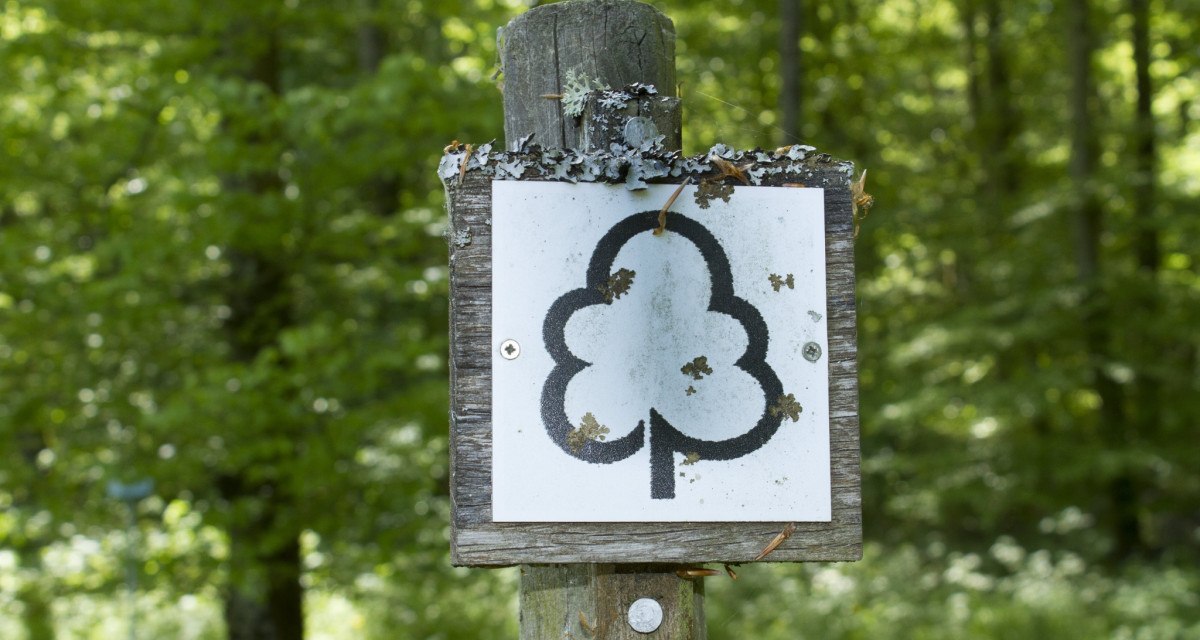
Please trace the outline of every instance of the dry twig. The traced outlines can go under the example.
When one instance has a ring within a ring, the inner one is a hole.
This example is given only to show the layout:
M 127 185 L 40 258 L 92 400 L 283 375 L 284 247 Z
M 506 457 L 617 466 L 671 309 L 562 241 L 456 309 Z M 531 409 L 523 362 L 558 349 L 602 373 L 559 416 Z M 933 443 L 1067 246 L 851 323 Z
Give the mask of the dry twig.
M 578 616 L 581 629 L 591 636 L 595 636 L 596 627 L 589 622 L 584 612 L 579 610 Z

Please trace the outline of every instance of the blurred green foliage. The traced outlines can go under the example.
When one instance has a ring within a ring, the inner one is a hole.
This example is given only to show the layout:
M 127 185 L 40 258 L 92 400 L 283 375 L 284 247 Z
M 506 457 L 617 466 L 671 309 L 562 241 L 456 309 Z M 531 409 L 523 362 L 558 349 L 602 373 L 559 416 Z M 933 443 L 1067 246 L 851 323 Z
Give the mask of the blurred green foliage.
M 450 140 L 482 142 L 502 135 L 494 29 L 527 7 L 515 0 L 208 1 L 4 0 L 0 7 L 0 638 L 121 638 L 134 606 L 145 638 L 223 638 L 242 601 L 257 607 L 294 558 L 311 638 L 501 638 L 515 635 L 515 572 L 450 569 L 448 559 L 445 224 L 435 162 Z M 1156 172 L 1135 174 L 1135 75 L 1129 6 L 1116 0 L 1094 0 L 1097 174 L 1088 188 L 1103 201 L 1102 294 L 1096 303 L 1079 285 L 1071 213 L 1080 195 L 1069 179 L 1067 23 L 1059 3 L 974 0 L 804 2 L 800 132 L 779 129 L 778 5 L 774 0 L 655 2 L 676 21 L 686 151 L 808 142 L 870 169 L 867 187 L 879 203 L 864 222 L 858 246 L 866 559 L 857 565 L 742 567 L 739 581 L 710 580 L 711 638 L 1020 638 L 1035 637 L 1200 638 L 1200 510 L 1200 277 L 1200 129 L 1200 2 L 1150 2 Z M 1152 270 L 1132 258 L 1143 221 L 1134 188 L 1148 178 L 1158 188 L 1148 217 L 1162 257 Z M 1122 419 L 1134 428 L 1117 443 L 1105 432 L 1095 370 L 1126 391 Z M 106 496 L 107 482 L 155 478 L 156 494 L 136 504 L 137 531 L 127 532 L 125 505 Z M 1134 548 L 1119 548 L 1113 479 L 1129 480 L 1137 531 Z M 1084 338 L 1085 304 L 1103 304 L 1111 345 L 1097 355 Z M 133 603 L 123 598 L 124 554 L 133 549 L 142 589 Z

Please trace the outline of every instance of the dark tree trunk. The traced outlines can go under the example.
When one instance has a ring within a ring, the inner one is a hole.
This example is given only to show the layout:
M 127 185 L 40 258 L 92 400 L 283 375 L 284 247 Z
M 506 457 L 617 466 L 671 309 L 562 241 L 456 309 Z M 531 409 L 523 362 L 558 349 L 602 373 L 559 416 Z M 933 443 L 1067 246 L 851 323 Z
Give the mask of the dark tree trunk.
M 960 12 L 960 17 L 965 39 L 965 64 L 968 82 L 966 91 L 968 110 L 971 125 L 977 132 L 983 117 L 983 104 L 981 86 L 981 77 L 980 62 L 978 52 L 979 45 L 976 24 L 978 12 L 976 0 L 963 0 Z
M 1160 262 L 1160 241 L 1155 213 L 1157 202 L 1156 182 L 1157 170 L 1157 153 L 1154 117 L 1152 111 L 1153 88 L 1150 73 L 1149 17 L 1149 0 L 1130 0 L 1130 10 L 1133 20 L 1132 35 L 1137 95 L 1133 145 L 1135 166 L 1133 196 L 1137 259 L 1141 280 L 1139 288 L 1143 295 L 1139 305 L 1147 317 L 1154 317 L 1158 311 L 1157 278 Z M 1140 360 L 1142 364 L 1135 389 L 1139 418 L 1139 433 L 1144 436 L 1156 433 L 1160 419 L 1159 395 L 1161 380 L 1154 374 L 1152 364 L 1162 356 L 1161 342 L 1150 328 L 1139 340 L 1141 347 Z M 1151 323 L 1143 323 L 1143 327 L 1149 327 Z
M 224 477 L 217 482 L 220 495 L 235 515 L 227 531 L 230 541 L 229 576 L 224 593 L 224 614 L 229 640 L 304 640 L 302 569 L 299 546 L 299 528 L 292 517 L 296 509 L 294 496 L 272 484 L 248 481 L 246 474 L 238 472 Z M 226 326 L 233 357 L 248 363 L 257 358 L 261 351 L 277 342 L 280 332 L 294 322 L 288 268 L 281 258 L 256 247 L 244 248 L 234 245 L 227 250 L 231 266 L 226 295 L 231 314 Z M 233 24 L 227 39 L 227 56 L 242 68 L 242 80 L 264 86 L 277 99 L 283 90 L 281 34 L 270 9 L 262 9 L 261 24 Z M 256 198 L 279 193 L 284 185 L 274 164 L 256 167 L 245 176 L 225 176 L 224 183 L 226 191 L 243 191 Z M 269 119 L 266 124 L 225 122 L 228 131 L 243 131 L 242 147 L 277 145 L 282 133 Z M 258 502 L 248 515 L 238 516 L 239 506 Z M 291 427 L 282 423 L 274 428 L 286 433 Z
M 990 149 L 985 151 L 984 158 L 988 163 L 989 189 L 993 202 L 1002 202 L 1017 190 L 1018 182 L 1014 161 L 1013 140 L 1018 130 L 1017 114 L 1011 98 L 1011 74 L 1003 29 L 1004 23 L 1001 0 L 986 0 L 987 37 L 985 43 L 988 56 L 987 75 L 988 101 L 989 111 L 987 115 L 985 129 Z M 996 221 L 1003 220 L 1005 216 L 992 216 Z
M 803 28 L 803 0 L 780 0 L 780 35 L 779 46 L 781 87 L 779 97 L 779 107 L 784 138 L 780 143 L 788 144 L 801 139 L 801 118 L 803 110 L 802 81 L 803 71 L 800 44 Z
M 36 580 L 28 581 L 17 593 L 16 598 L 22 605 L 23 610 L 21 617 L 29 640 L 53 640 L 56 636 L 54 627 L 50 597 Z M 45 575 L 40 558 L 40 544 L 27 544 L 17 548 L 23 569 L 36 576 Z
M 1149 17 L 1149 0 L 1130 0 L 1133 21 L 1133 31 L 1132 35 L 1137 95 L 1134 137 L 1135 170 L 1134 193 L 1135 212 L 1138 221 L 1137 252 L 1139 268 L 1152 275 L 1158 271 L 1160 259 L 1159 238 L 1155 222 L 1157 154 L 1154 117 L 1152 113 L 1153 88 L 1150 72 Z
M 289 510 L 293 501 L 277 493 L 270 485 L 248 486 L 235 477 L 227 477 L 220 482 L 222 492 L 229 501 L 261 500 L 263 504 L 260 512 L 230 526 L 229 576 L 224 594 L 224 616 L 230 640 L 304 640 L 304 621 L 301 552 L 299 542 L 300 532 L 285 510 Z
M 377 73 L 389 47 L 389 39 L 386 32 L 381 26 L 379 0 L 362 0 L 362 9 L 364 14 L 357 29 L 359 70 L 365 75 L 372 75 Z M 381 216 L 391 214 L 396 208 L 400 184 L 397 173 L 392 169 L 379 174 L 368 180 L 364 187 L 364 200 L 370 204 L 374 213 Z
M 1093 385 L 1100 401 L 1099 427 L 1105 446 L 1114 451 L 1124 450 L 1132 445 L 1133 435 L 1125 416 L 1125 401 L 1123 388 L 1108 372 L 1106 365 L 1111 359 L 1111 321 L 1110 304 L 1104 291 L 1101 256 L 1103 208 L 1095 187 L 1098 150 L 1096 129 L 1093 123 L 1094 88 L 1091 69 L 1094 45 L 1091 37 L 1088 0 L 1070 0 L 1067 5 L 1067 34 L 1069 69 L 1073 78 L 1068 102 L 1071 124 L 1071 155 L 1069 166 L 1075 197 L 1073 217 L 1075 229 L 1077 277 L 1084 294 L 1081 314 L 1082 332 L 1090 366 Z M 1133 556 L 1142 546 L 1138 517 L 1136 481 L 1128 467 L 1119 470 L 1108 480 L 1106 490 L 1109 504 L 1108 525 L 1114 540 L 1113 557 L 1118 561 Z

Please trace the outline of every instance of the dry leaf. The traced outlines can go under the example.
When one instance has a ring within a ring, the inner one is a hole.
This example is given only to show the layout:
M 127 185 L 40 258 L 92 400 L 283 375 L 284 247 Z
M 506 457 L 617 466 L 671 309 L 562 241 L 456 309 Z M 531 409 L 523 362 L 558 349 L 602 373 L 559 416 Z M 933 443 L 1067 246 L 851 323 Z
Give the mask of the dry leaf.
M 789 523 L 754 559 L 756 562 L 761 560 L 773 552 L 796 531 L 796 523 Z
M 726 572 L 731 579 L 735 581 L 738 579 L 737 573 L 732 569 L 731 565 L 725 563 L 723 566 Z
M 675 571 L 678 577 L 686 579 L 691 579 L 707 577 L 717 575 L 721 572 L 713 569 L 701 568 L 689 568 Z
M 853 205 L 854 231 L 854 236 L 856 239 L 859 233 L 861 220 L 865 218 L 874 203 L 874 197 L 865 192 L 865 183 L 868 171 L 864 169 L 859 179 L 851 184 L 851 194 Z
M 743 169 L 726 160 L 715 155 L 710 155 L 709 159 L 717 168 L 724 177 L 732 177 L 747 185 L 751 184 Z
M 465 153 L 461 162 L 458 183 L 460 186 L 463 182 L 467 172 L 472 151 L 472 146 L 469 142 L 465 147 Z

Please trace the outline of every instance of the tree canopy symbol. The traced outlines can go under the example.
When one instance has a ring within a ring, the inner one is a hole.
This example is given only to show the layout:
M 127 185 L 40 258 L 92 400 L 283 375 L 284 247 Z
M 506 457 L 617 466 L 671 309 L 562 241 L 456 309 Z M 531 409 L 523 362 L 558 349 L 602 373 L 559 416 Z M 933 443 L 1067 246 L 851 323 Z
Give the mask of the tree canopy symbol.
M 769 403 L 782 396 L 782 384 L 766 360 L 769 337 L 767 325 L 758 310 L 745 300 L 735 295 L 728 257 L 714 235 L 698 221 L 673 212 L 669 231 L 693 243 L 708 268 L 711 284 L 706 311 L 730 317 L 745 331 L 748 346 L 732 365 L 749 376 L 761 392 L 761 402 L 744 405 L 754 407 L 754 426 L 736 436 L 706 441 L 677 428 L 654 406 L 648 407 L 652 499 L 675 498 L 675 452 L 705 460 L 732 460 L 760 449 L 779 428 L 784 414 L 769 411 Z M 614 263 L 621 248 L 638 235 L 652 231 L 657 225 L 657 209 L 630 215 L 610 228 L 597 244 L 590 259 L 584 286 L 564 293 L 550 306 L 543 324 L 543 340 L 555 364 L 542 390 L 542 420 L 549 436 L 565 453 L 590 463 L 607 464 L 627 459 L 647 445 L 646 420 L 640 420 L 626 435 L 602 441 L 589 439 L 580 447 L 578 438 L 570 437 L 575 428 L 566 408 L 567 389 L 572 379 L 593 364 L 581 359 L 567 346 L 566 325 L 575 313 L 593 306 L 622 304 L 604 293 L 614 271 Z M 740 403 L 743 399 L 714 395 L 725 401 Z M 675 373 L 684 384 L 693 378 Z M 608 424 L 618 434 L 624 426 Z

